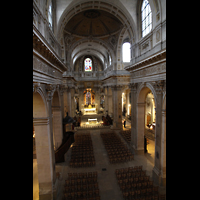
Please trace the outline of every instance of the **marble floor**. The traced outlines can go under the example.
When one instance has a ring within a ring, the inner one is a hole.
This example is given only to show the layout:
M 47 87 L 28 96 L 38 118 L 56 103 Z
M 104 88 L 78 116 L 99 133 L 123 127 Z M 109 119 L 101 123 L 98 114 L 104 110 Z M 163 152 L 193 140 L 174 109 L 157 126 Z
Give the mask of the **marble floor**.
M 56 164 L 56 172 L 60 172 L 60 177 L 56 179 L 57 196 L 57 200 L 64 200 L 64 189 L 65 181 L 69 173 L 91 172 L 98 171 L 98 182 L 101 200 L 106 200 L 110 199 L 115 200 L 123 200 L 122 192 L 120 190 L 115 173 L 115 169 L 131 167 L 142 165 L 144 170 L 146 170 L 147 175 L 149 175 L 152 180 L 152 172 L 154 164 L 153 164 L 152 160 L 147 158 L 146 154 L 142 155 L 134 155 L 134 160 L 123 163 L 117 164 L 110 164 L 108 158 L 107 153 L 100 135 L 101 130 L 91 130 L 89 129 L 85 130 L 80 130 L 75 133 L 76 134 L 90 133 L 91 135 L 93 145 L 94 149 L 94 154 L 96 162 L 96 165 L 92 167 L 74 168 L 69 168 L 69 163 L 71 156 L 71 147 L 65 155 L 65 162 Z M 35 166 L 37 165 L 36 160 L 34 158 L 33 167 L 33 200 L 39 200 L 38 190 L 37 171 Z M 121 138 L 124 143 L 129 147 L 123 137 L 117 131 L 117 133 Z M 153 145 L 151 141 L 148 147 L 150 152 L 150 150 Z M 130 125 L 128 121 L 126 130 Z M 102 168 L 106 168 L 106 171 L 102 171 Z M 165 189 L 159 193 L 165 193 Z

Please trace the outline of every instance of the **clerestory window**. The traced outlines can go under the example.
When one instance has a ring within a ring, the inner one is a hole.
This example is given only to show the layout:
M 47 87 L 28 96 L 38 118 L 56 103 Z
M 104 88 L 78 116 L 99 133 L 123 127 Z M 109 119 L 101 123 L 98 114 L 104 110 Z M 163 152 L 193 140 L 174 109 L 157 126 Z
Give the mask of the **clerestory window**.
M 48 19 L 50 28 L 52 29 L 52 0 L 50 0 L 48 10 Z
M 152 27 L 152 14 L 149 2 L 148 0 L 143 0 L 142 6 L 141 9 L 142 29 L 142 37 L 143 37 L 149 33 L 151 31 Z
M 125 42 L 123 45 L 122 51 L 123 53 L 123 62 L 130 62 L 130 43 L 129 42 Z

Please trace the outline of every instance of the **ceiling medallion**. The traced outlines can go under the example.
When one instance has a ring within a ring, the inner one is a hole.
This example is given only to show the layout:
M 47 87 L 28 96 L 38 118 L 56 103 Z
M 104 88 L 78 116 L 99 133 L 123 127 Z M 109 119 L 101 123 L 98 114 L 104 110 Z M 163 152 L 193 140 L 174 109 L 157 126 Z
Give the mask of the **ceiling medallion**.
M 88 10 L 84 12 L 84 16 L 88 17 L 86 18 L 91 18 L 92 19 L 96 18 L 100 16 L 100 12 L 96 10 Z

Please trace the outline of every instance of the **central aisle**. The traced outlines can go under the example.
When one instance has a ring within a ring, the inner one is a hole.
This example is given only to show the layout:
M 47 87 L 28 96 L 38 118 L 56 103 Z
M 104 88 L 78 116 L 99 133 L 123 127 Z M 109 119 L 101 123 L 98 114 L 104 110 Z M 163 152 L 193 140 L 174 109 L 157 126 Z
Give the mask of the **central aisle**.
M 90 133 L 93 145 L 93 149 L 96 165 L 92 167 L 73 168 L 69 167 L 69 163 L 71 156 L 71 147 L 66 154 L 66 162 L 62 163 L 56 164 L 56 172 L 60 172 L 60 177 L 57 184 L 59 185 L 59 191 L 57 191 L 57 200 L 63 200 L 65 180 L 67 179 L 68 173 L 72 173 L 91 172 L 97 171 L 98 175 L 98 180 L 99 189 L 101 200 L 105 200 L 109 199 L 116 200 L 123 200 L 123 196 L 118 185 L 116 176 L 115 175 L 115 169 L 131 167 L 143 165 L 143 169 L 146 170 L 146 174 L 152 177 L 152 173 L 153 165 L 144 155 L 134 155 L 134 160 L 123 163 L 115 164 L 110 164 L 107 153 L 100 135 L 101 130 L 93 130 L 87 129 L 89 130 L 83 130 L 77 131 L 77 135 L 86 133 Z M 117 133 L 125 144 L 125 140 L 124 140 L 119 133 Z M 102 172 L 102 168 L 106 168 L 106 170 Z

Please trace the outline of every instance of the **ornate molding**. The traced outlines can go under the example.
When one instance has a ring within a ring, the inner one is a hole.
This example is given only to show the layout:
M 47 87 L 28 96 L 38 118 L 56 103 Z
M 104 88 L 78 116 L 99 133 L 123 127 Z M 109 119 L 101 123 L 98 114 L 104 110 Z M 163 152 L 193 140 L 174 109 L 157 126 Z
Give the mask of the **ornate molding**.
M 164 91 L 165 87 L 165 82 L 167 81 L 161 80 L 157 81 L 155 81 L 153 85 L 156 91 L 156 93 L 160 94 L 161 93 Z
M 149 67 L 166 61 L 166 50 L 167 49 L 163 50 L 157 53 L 152 55 L 147 58 L 132 65 L 130 65 L 124 68 L 126 70 L 130 72 L 134 72 L 138 70 L 142 70 L 141 69 Z
M 53 97 L 53 94 L 56 89 L 56 85 L 45 85 L 45 87 L 47 94 L 47 101 L 51 101 Z
M 33 92 L 38 92 L 38 90 L 40 87 L 40 83 L 33 83 Z
M 47 117 L 43 117 L 45 118 L 33 118 L 34 127 L 35 126 L 48 125 L 49 123 L 49 118 Z
M 131 83 L 130 82 L 129 87 L 131 90 L 132 91 L 136 91 L 137 89 L 137 87 L 138 83 Z

